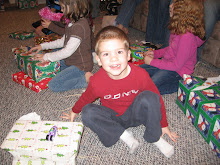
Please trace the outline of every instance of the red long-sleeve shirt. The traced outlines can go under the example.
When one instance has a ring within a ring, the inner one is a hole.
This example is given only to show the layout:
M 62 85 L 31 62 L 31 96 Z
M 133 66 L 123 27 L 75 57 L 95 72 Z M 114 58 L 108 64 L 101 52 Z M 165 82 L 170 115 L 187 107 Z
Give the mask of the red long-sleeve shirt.
M 90 81 L 86 90 L 75 104 L 72 110 L 75 113 L 80 113 L 83 107 L 88 104 L 96 100 L 94 99 L 100 98 L 103 106 L 105 106 L 113 110 L 119 114 L 117 115 L 122 115 L 133 102 L 136 96 L 143 91 L 147 90 L 156 93 L 160 96 L 161 112 L 162 116 L 161 123 L 161 127 L 167 127 L 168 125 L 166 117 L 166 113 L 164 103 L 160 94 L 157 88 L 151 79 L 148 73 L 143 69 L 134 65 L 129 63 L 131 70 L 130 74 L 126 77 L 122 79 L 118 80 L 114 80 L 109 77 L 104 69 L 102 68 L 90 78 Z

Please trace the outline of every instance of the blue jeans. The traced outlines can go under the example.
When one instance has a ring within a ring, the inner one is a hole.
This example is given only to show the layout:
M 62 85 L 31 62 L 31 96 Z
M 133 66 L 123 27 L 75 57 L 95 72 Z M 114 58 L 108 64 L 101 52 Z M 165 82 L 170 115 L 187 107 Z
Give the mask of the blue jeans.
M 135 10 L 136 6 L 140 4 L 143 0 L 123 0 L 123 3 L 122 3 L 120 11 L 116 19 L 116 24 L 120 24 L 127 28 L 129 27 L 129 23 L 131 18 L 132 17 Z
M 143 124 L 146 128 L 145 132 L 143 136 L 147 142 L 152 143 L 158 141 L 162 133 L 161 126 L 160 122 L 162 117 L 161 112 L 161 108 L 160 99 L 159 95 L 150 91 L 145 91 L 137 95 L 133 102 L 127 109 L 124 114 L 120 116 L 115 116 L 118 114 L 113 110 L 104 106 L 93 104 L 88 104 L 83 107 L 82 114 L 82 120 L 84 124 L 97 134 L 100 140 L 104 145 L 104 146 L 109 147 L 116 143 L 119 139 L 122 134 L 127 128 L 131 127 L 135 127 Z
M 153 82 L 154 82 L 158 89 L 161 95 L 166 94 L 170 94 L 176 92 L 177 92 L 179 84 L 179 80 L 183 78 L 177 73 L 178 72 L 166 70 L 162 70 L 158 68 L 145 64 L 142 65 L 140 65 L 140 67 L 146 70 L 149 74 Z
M 85 77 L 85 72 L 81 70 L 77 67 L 73 65 L 71 66 L 66 66 L 64 60 L 61 60 L 60 63 L 61 71 L 54 77 L 52 79 L 49 83 L 48 85 L 49 89 L 55 92 L 59 92 L 66 91 L 74 89 L 85 88 L 87 87 L 87 83 Z
M 211 35 L 213 31 L 215 25 L 218 20 L 220 20 L 220 0 L 206 0 L 204 3 L 204 13 L 205 29 L 205 33 L 206 41 L 209 40 L 208 39 Z M 197 49 L 197 59 L 199 60 L 201 55 L 202 49 L 203 49 L 206 42 L 205 42 L 202 46 Z
M 149 0 L 149 10 L 148 14 L 146 32 L 146 36 L 145 40 L 149 42 L 151 42 L 155 44 L 165 44 L 166 46 L 170 45 L 167 43 L 170 41 L 166 40 L 165 40 L 165 36 L 167 29 L 168 31 L 169 15 L 169 9 L 170 1 L 172 0 Z M 165 42 L 166 41 L 166 44 Z

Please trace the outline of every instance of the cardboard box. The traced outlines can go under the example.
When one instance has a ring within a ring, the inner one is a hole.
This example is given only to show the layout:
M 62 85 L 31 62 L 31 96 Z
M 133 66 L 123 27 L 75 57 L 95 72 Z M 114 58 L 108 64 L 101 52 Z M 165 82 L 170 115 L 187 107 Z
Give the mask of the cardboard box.
M 220 157 L 220 82 L 216 82 L 212 85 L 207 88 L 204 88 L 206 84 L 204 79 L 198 78 L 199 77 L 184 76 L 185 79 L 180 81 L 179 84 L 178 94 L 176 102 L 178 105 L 182 110 L 187 117 L 192 123 L 208 144 L 212 147 L 213 151 L 215 151 L 218 157 Z M 198 90 L 194 89 L 199 87 L 203 88 L 205 89 Z
M 34 91 L 38 93 L 43 90 L 48 88 L 48 85 L 49 81 L 53 78 L 46 78 L 42 80 L 37 83 L 27 75 L 21 71 L 12 75 L 13 81 L 14 81 Z
M 51 78 L 55 76 L 56 74 L 60 72 L 60 62 L 58 61 L 54 62 L 44 61 L 46 62 L 37 61 L 33 60 L 33 56 L 36 54 L 32 52 L 27 52 L 31 49 L 28 46 L 24 47 L 21 46 L 20 48 L 13 48 L 12 51 L 13 53 L 19 69 L 26 74 L 35 81 L 38 82 L 39 82 L 43 79 L 47 78 Z M 40 52 L 38 53 L 42 53 L 44 52 Z
M 77 155 L 79 148 L 81 138 L 83 131 L 83 124 L 80 122 L 72 122 L 50 121 L 41 121 L 21 120 L 17 120 L 0 147 L 11 153 L 14 157 L 14 162 L 19 162 L 38 163 L 43 161 L 54 164 L 71 164 L 71 165 L 75 164 L 75 159 Z M 53 141 L 46 140 L 47 135 L 53 126 L 56 126 L 58 131 L 57 131 L 55 136 L 53 137 Z

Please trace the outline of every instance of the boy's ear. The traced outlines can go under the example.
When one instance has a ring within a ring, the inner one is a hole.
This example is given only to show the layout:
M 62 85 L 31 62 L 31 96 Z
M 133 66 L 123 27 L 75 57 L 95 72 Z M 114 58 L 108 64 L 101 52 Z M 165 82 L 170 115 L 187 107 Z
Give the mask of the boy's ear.
M 102 65 L 101 61 L 98 55 L 96 53 L 95 59 L 96 57 L 96 61 L 97 61 L 99 66 L 103 66 Z
M 130 61 L 131 57 L 131 52 L 129 48 L 128 52 L 128 56 L 127 60 Z

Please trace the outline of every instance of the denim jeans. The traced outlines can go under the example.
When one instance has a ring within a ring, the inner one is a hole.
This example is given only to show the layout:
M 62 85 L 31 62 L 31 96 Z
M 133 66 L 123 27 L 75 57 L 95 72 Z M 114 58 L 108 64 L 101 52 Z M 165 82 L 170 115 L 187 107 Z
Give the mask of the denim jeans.
M 147 21 L 146 34 L 145 40 L 149 42 L 151 42 L 155 44 L 165 44 L 167 47 L 168 45 L 169 40 L 166 40 L 165 41 L 165 36 L 167 29 L 168 31 L 169 15 L 169 9 L 170 1 L 172 0 L 149 0 L 149 9 Z M 164 42 L 166 41 L 166 43 Z
M 204 3 L 204 13 L 205 29 L 205 33 L 206 41 L 209 40 L 208 39 L 211 35 L 213 31 L 215 25 L 218 20 L 220 20 L 220 0 L 206 0 Z M 202 46 L 197 49 L 197 59 L 199 60 L 201 55 L 202 49 L 203 49 L 206 42 L 205 42 Z
M 146 70 L 149 74 L 153 82 L 154 82 L 158 89 L 161 95 L 166 94 L 170 94 L 176 92 L 177 92 L 179 84 L 179 80 L 183 78 L 178 74 L 178 73 L 174 71 L 164 70 L 158 68 L 145 64 L 141 65 L 140 66 L 140 67 Z
M 116 24 L 120 24 L 127 28 L 129 27 L 129 23 L 131 18 L 132 17 L 135 10 L 136 6 L 140 4 L 143 0 L 123 0 L 123 2 L 119 13 L 116 19 Z
M 99 105 L 93 104 L 88 104 L 83 107 L 82 114 L 82 120 L 84 124 L 97 134 L 100 140 L 104 145 L 104 146 L 109 147 L 116 143 L 119 139 L 122 134 L 127 128 L 131 127 L 135 127 L 143 124 L 146 128 L 143 137 L 147 142 L 152 143 L 158 141 L 162 133 L 161 126 L 160 122 L 162 117 L 161 112 L 161 108 L 160 99 L 159 95 L 150 91 L 145 91 L 137 95 L 133 102 L 127 109 L 123 115 L 117 116 L 116 117 L 117 113 L 113 110 L 107 107 Z
M 54 77 L 52 79 L 49 83 L 48 85 L 49 89 L 55 92 L 59 92 L 66 91 L 74 89 L 85 88 L 87 87 L 87 83 L 85 77 L 85 72 L 81 70 L 77 67 L 73 65 L 71 66 L 66 66 L 64 60 L 61 60 L 60 63 L 61 69 L 60 73 L 59 73 Z

